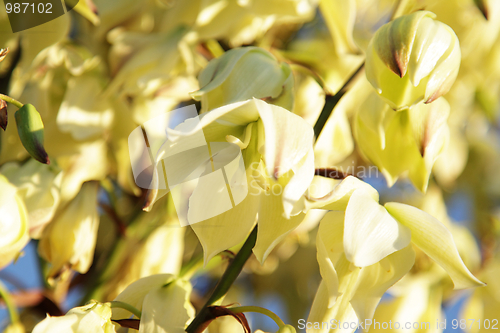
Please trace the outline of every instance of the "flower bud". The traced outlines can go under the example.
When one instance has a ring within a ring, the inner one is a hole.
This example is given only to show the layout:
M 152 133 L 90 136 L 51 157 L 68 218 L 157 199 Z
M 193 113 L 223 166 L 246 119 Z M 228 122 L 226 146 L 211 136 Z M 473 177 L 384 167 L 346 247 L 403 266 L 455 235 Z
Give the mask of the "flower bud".
M 268 103 L 277 105 L 289 110 L 293 108 L 293 75 L 289 66 L 285 63 L 279 63 L 273 55 L 264 49 L 253 47 L 243 47 L 228 51 L 220 57 L 212 60 L 201 73 L 198 79 L 201 89 L 190 94 L 196 100 L 201 101 L 202 107 L 202 113 L 225 105 L 254 98 L 265 99 Z
M 63 175 L 62 171 L 55 166 L 42 164 L 30 158 L 27 162 L 22 165 L 16 162 L 10 162 L 5 164 L 0 168 L 0 172 L 18 189 L 18 194 L 25 204 L 27 210 L 29 226 L 29 233 L 31 238 L 38 239 L 46 226 L 52 219 L 60 201 L 60 188 Z
M 47 154 L 44 148 L 44 126 L 40 115 L 33 105 L 29 104 L 25 104 L 15 113 L 15 117 L 19 136 L 23 145 L 29 154 L 38 161 L 42 163 L 49 164 L 50 162 Z
M 111 321 L 112 310 L 108 304 L 91 301 L 89 304 L 71 309 L 65 316 L 54 317 L 48 316 L 33 329 L 33 333 L 63 332 L 74 333 L 85 333 L 89 332 L 102 333 L 109 333 L 116 332 L 114 325 Z
M 63 210 L 59 212 L 53 220 L 45 229 L 39 244 L 39 251 L 40 255 L 52 264 L 49 274 L 49 282 L 69 267 L 81 273 L 86 273 L 90 267 L 93 259 L 99 222 L 99 218 L 97 210 L 97 201 L 98 187 L 96 182 L 88 182 L 83 185 L 79 193 Z
M 2 233 L 0 240 L 0 269 L 7 265 L 12 260 L 16 257 L 29 240 L 28 233 L 28 219 L 25 205 L 17 193 L 17 188 L 13 185 L 2 175 L 0 175 L 0 229 Z
M 450 27 L 434 19 L 436 14 L 426 11 L 419 11 L 401 17 L 382 26 L 375 34 L 368 47 L 366 59 L 366 72 L 367 78 L 378 93 L 395 110 L 401 110 L 409 107 L 423 100 L 426 104 L 432 102 L 447 92 L 454 82 L 458 73 L 461 57 L 461 53 L 458 38 Z

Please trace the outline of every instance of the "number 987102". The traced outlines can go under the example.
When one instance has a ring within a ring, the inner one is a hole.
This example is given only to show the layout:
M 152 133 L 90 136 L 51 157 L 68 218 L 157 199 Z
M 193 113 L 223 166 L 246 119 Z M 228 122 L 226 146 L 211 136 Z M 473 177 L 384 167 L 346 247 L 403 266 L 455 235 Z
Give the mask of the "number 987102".
M 25 2 L 21 3 L 6 3 L 5 6 L 7 14 L 14 13 L 33 13 L 33 14 L 37 13 L 41 14 L 46 13 L 52 14 L 52 3 L 28 3 Z

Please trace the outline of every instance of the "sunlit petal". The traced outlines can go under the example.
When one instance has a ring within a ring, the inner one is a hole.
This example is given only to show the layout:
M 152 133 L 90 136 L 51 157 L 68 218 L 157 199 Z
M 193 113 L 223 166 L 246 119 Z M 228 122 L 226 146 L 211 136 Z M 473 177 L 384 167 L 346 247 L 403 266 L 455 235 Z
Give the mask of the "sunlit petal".
M 363 267 L 372 265 L 394 252 L 402 249 L 410 243 L 411 235 L 410 230 L 392 217 L 385 208 L 381 206 L 367 193 L 363 191 L 355 191 L 350 198 L 345 214 L 344 247 L 347 259 L 359 267 Z
M 411 230 L 412 238 L 412 242 L 420 248 L 448 272 L 454 283 L 456 289 L 460 289 L 485 285 L 472 275 L 463 262 L 460 256 L 450 231 L 439 221 L 430 215 L 414 207 L 403 204 L 391 202 L 385 205 L 388 212 L 399 222 L 407 227 Z

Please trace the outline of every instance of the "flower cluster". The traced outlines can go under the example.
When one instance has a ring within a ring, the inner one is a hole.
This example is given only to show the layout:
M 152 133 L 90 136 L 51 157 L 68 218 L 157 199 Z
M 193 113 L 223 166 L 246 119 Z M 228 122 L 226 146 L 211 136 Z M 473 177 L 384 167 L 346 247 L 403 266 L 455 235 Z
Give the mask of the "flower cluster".
M 37 256 L 41 280 L 36 290 L 22 290 L 10 278 L 0 283 L 0 294 L 11 316 L 5 332 L 130 332 L 151 333 L 296 332 L 297 322 L 307 322 L 307 333 L 353 332 L 364 322 L 432 322 L 428 331 L 443 331 L 433 324 L 443 317 L 442 304 L 456 296 L 455 289 L 473 288 L 461 308 L 462 318 L 495 319 L 499 312 L 500 222 L 499 206 L 500 6 L 493 0 L 472 1 L 388 0 L 79 0 L 72 10 L 50 21 L 16 33 L 4 32 L 0 41 L 0 135 L 0 269 L 19 266 L 23 256 Z M 249 311 L 270 317 L 277 326 L 246 320 Z M 9 16 L 0 13 L 0 26 L 9 31 Z M 355 323 L 348 329 L 321 323 Z M 467 333 L 478 333 L 488 328 L 470 326 Z M 284 321 L 272 311 L 287 310 Z M 375 173 L 357 172 L 372 167 Z M 236 280 L 241 273 L 249 278 Z

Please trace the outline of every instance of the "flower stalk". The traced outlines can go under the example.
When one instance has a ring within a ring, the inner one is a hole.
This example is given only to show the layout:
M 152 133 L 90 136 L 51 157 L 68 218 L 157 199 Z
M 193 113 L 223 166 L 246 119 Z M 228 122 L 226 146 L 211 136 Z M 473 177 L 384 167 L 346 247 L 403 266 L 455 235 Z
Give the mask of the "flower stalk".
M 316 139 L 318 138 L 333 110 L 337 104 L 347 91 L 352 82 L 358 77 L 358 75 L 362 70 L 364 66 L 363 62 L 358 68 L 345 83 L 336 94 L 332 95 L 327 95 L 325 99 L 325 103 L 323 108 L 314 127 L 314 132 Z
M 257 225 L 252 231 L 240 250 L 228 267 L 219 281 L 212 294 L 198 314 L 186 329 L 186 333 L 196 333 L 198 328 L 209 318 L 210 311 L 209 313 L 208 307 L 215 304 L 215 303 L 223 298 L 240 273 L 246 262 L 252 253 L 252 250 L 256 242 L 257 234 Z
M 19 322 L 19 315 L 16 307 L 11 297 L 11 296 L 6 287 L 1 281 L 0 284 L 0 297 L 3 299 L 8 310 L 11 323 L 15 323 Z
M 109 308 L 119 308 L 124 309 L 135 315 L 136 317 L 140 319 L 142 315 L 142 312 L 133 306 L 127 303 L 119 301 L 112 301 L 105 303 L 107 304 L 111 307 Z
M 268 309 L 256 306 L 242 306 L 238 307 L 229 308 L 227 309 L 231 311 L 234 313 L 239 313 L 250 312 L 259 313 L 267 316 L 273 320 L 278 326 L 280 328 L 284 326 L 285 326 L 285 324 L 276 314 L 269 310 Z
M 13 104 L 18 108 L 22 108 L 23 106 L 24 105 L 20 102 L 9 96 L 2 94 L 0 94 L 0 99 L 5 101 L 5 102 Z

